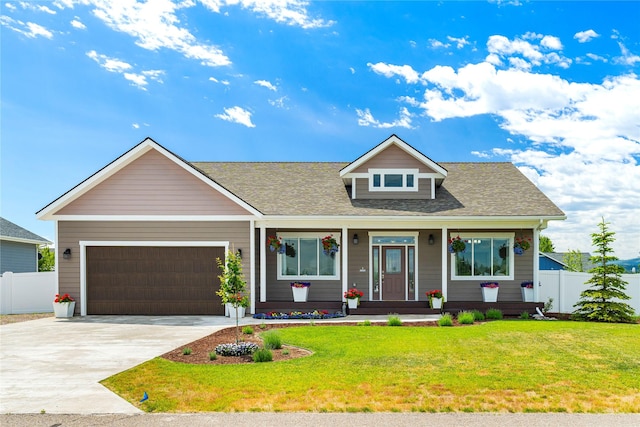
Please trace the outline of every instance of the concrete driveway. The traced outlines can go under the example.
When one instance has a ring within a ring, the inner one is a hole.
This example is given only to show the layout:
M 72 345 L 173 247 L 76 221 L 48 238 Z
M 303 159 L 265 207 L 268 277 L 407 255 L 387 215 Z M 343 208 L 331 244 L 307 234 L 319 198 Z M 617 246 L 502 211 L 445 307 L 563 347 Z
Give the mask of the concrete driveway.
M 178 316 L 164 317 L 142 316 L 88 316 L 69 319 L 48 318 L 0 326 L 0 413 L 68 413 L 81 414 L 104 413 L 141 413 L 138 409 L 99 384 L 103 379 L 233 324 L 229 319 L 217 316 Z

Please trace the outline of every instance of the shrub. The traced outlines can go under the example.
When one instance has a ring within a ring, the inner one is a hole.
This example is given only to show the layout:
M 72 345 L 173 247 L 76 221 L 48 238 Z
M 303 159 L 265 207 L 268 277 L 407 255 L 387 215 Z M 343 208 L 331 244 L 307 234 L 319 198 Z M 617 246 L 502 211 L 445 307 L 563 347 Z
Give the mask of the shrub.
M 217 355 L 215 351 L 211 352 L 209 352 L 209 359 L 212 361 L 217 359 Z
M 260 329 L 266 329 L 267 325 L 263 322 L 259 325 Z
M 250 326 L 244 326 L 242 329 L 242 333 L 248 335 L 250 335 L 254 333 L 254 329 Z
M 369 320 L 365 320 L 362 322 L 362 326 L 371 326 L 371 321 Z
M 400 318 L 396 315 L 390 315 L 388 318 L 387 326 L 402 326 L 402 322 Z
M 472 311 L 474 317 L 474 321 L 484 321 L 485 319 L 485 314 L 480 311 L 476 309 Z
M 439 326 L 453 326 L 453 321 L 452 317 L 450 313 L 444 313 L 437 322 Z
M 487 310 L 486 315 L 486 319 L 497 320 L 502 319 L 503 317 L 502 311 L 499 309 L 491 308 Z
M 273 355 L 271 351 L 269 349 L 263 348 L 264 349 L 259 349 L 253 353 L 253 361 L 257 363 L 265 362 L 269 362 L 273 360 Z
M 262 338 L 264 343 L 264 349 L 282 349 L 282 341 L 280 336 L 277 332 L 273 331 L 269 331 L 262 334 Z
M 184 355 L 188 355 L 192 354 L 192 349 L 191 349 L 187 347 L 182 350 L 182 354 Z
M 217 355 L 226 356 L 241 356 L 251 354 L 259 348 L 257 344 L 251 343 L 243 342 L 238 344 L 232 343 L 221 344 L 215 347 L 215 352 Z
M 466 311 L 462 311 L 458 313 L 457 318 L 457 319 L 460 324 L 473 324 L 474 322 L 474 314 L 471 312 Z
M 526 320 L 530 319 L 530 316 L 528 312 L 526 311 L 525 311 L 521 313 L 519 317 L 520 317 L 520 319 Z

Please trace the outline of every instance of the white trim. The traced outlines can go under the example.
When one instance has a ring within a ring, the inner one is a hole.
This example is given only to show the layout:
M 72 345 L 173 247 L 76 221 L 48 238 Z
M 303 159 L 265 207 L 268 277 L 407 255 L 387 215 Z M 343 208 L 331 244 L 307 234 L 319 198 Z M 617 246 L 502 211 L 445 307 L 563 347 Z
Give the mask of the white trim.
M 397 231 L 399 232 L 387 231 L 377 232 L 374 230 L 368 230 L 369 243 L 368 254 L 370 260 L 369 265 L 370 272 L 369 277 L 369 282 L 370 298 L 372 298 L 373 292 L 373 258 L 371 255 L 374 246 L 379 247 L 379 267 L 378 265 L 379 276 L 381 275 L 382 257 L 383 252 L 381 247 L 390 246 L 402 246 L 405 250 L 405 294 L 404 301 L 410 301 L 408 294 L 409 290 L 409 285 L 408 276 L 409 272 L 408 265 L 408 248 L 413 247 L 415 252 L 414 269 L 414 284 L 415 288 L 414 293 L 414 300 L 418 301 L 419 295 L 419 276 L 420 268 L 418 246 L 419 248 L 419 231 Z M 414 243 L 373 243 L 374 237 L 414 237 Z M 384 301 L 384 290 L 382 280 L 380 280 L 379 287 L 379 300 Z
M 348 228 L 343 227 L 341 233 L 341 240 L 342 246 L 340 252 L 342 252 L 342 266 L 343 264 L 342 273 L 342 296 L 343 294 L 342 302 L 347 301 L 344 297 L 344 293 L 348 290 L 349 286 L 348 279 L 348 253 L 349 235 Z
M 352 179 L 352 187 L 351 185 L 352 191 L 352 197 L 351 197 L 354 201 L 357 197 L 356 196 L 356 191 L 357 185 L 356 181 L 357 179 L 358 178 L 354 177 Z
M 369 178 L 368 176 L 369 192 L 415 192 L 419 191 L 419 169 L 403 169 L 391 168 L 387 169 L 383 168 L 373 168 L 368 170 Z M 391 187 L 385 186 L 385 175 L 402 175 L 402 187 Z M 374 175 L 380 175 L 380 186 L 378 187 L 374 186 Z M 413 187 L 407 187 L 407 178 L 409 175 L 413 175 Z
M 159 247 L 224 247 L 225 251 L 225 258 L 229 249 L 230 241 L 79 241 L 80 251 L 80 281 L 81 303 L 81 316 L 87 316 L 87 296 L 86 257 L 86 248 L 98 246 L 102 247 L 115 246 L 121 246 L 125 247 L 136 246 L 150 247 L 154 246 Z
M 277 280 L 325 280 L 329 281 L 336 280 L 341 280 L 341 255 L 334 256 L 335 264 L 335 274 L 330 276 L 320 275 L 295 275 L 297 276 L 282 275 L 282 257 L 287 255 L 277 254 Z M 327 235 L 327 232 L 279 232 L 277 235 L 283 239 L 290 238 L 315 238 L 320 240 Z M 342 242 L 342 233 L 332 233 L 337 242 Z M 341 246 L 339 250 L 339 253 L 345 249 Z M 299 247 L 295 250 L 299 251 Z M 319 248 L 319 250 L 319 256 L 321 253 Z
M 507 250 L 509 254 L 509 275 L 499 276 L 494 275 L 490 276 L 459 276 L 455 274 L 455 253 L 450 254 L 451 264 L 451 280 L 462 281 L 495 280 L 514 280 L 515 274 L 514 270 L 515 262 L 515 255 L 513 252 L 513 247 L 515 236 L 515 232 L 478 233 L 472 232 L 467 233 L 463 232 L 456 232 L 449 235 L 449 239 L 458 236 L 462 239 L 487 238 L 496 239 L 508 239 L 509 243 Z
M 256 262 L 254 258 L 256 253 L 255 240 L 255 221 L 251 220 L 249 225 L 250 247 L 250 252 L 249 256 L 251 260 L 250 269 L 250 313 L 255 315 L 255 307 L 256 299 L 255 294 L 256 286 L 255 282 L 256 276 Z
M 539 261 L 540 257 L 539 246 L 539 242 L 540 232 L 538 228 L 534 228 L 533 241 L 533 296 L 533 301 L 538 303 L 539 297 Z
M 36 218 L 45 220 L 54 219 L 55 213 L 70 203 L 88 192 L 102 182 L 106 180 L 131 163 L 150 151 L 155 150 L 195 177 L 226 197 L 244 209 L 254 216 L 259 218 L 263 215 L 256 209 L 181 159 L 148 137 L 140 143 L 57 199 L 36 213 Z
M 8 241 L 17 243 L 21 243 L 37 245 L 44 245 L 52 243 L 54 243 L 47 240 L 39 240 L 22 238 L 7 236 L 0 236 L 0 240 L 3 241 Z
M 448 271 L 447 264 L 449 260 L 454 261 L 451 258 L 446 256 L 448 253 L 448 238 L 446 237 L 448 233 L 447 227 L 443 227 L 441 230 L 441 280 L 441 288 L 443 295 L 445 301 L 447 301 L 448 293 L 448 282 L 447 277 Z
M 243 221 L 248 221 L 255 220 L 257 217 L 250 215 L 189 215 L 55 215 L 55 220 L 66 221 L 171 221 L 175 222 L 180 221 L 188 222 L 201 221 L 216 221 L 220 222 Z
M 267 240 L 266 232 L 266 228 L 263 224 L 260 228 L 260 293 L 260 302 L 266 302 L 266 271 L 267 267 L 266 256 L 266 238 Z

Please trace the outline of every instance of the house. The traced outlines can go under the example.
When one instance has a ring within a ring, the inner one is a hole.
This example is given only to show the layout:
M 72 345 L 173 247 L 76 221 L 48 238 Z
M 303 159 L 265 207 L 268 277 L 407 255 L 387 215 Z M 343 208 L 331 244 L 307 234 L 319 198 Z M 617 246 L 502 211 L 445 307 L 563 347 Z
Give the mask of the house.
M 9 271 L 15 273 L 38 272 L 38 264 L 39 246 L 52 243 L 50 241 L 5 219 L 0 217 L 0 273 L 4 273 Z
M 568 268 L 564 258 L 570 253 L 562 252 L 540 252 L 539 257 L 539 270 L 567 270 Z M 591 261 L 591 257 L 590 253 L 580 253 L 582 266 L 582 271 L 586 272 L 593 268 L 594 265 Z
M 500 282 L 499 301 L 521 301 L 520 282 L 538 279 L 538 234 L 552 220 L 564 220 L 566 215 L 511 163 L 437 163 L 393 134 L 352 162 L 333 163 L 245 162 L 188 162 L 148 138 L 37 212 L 37 218 L 56 222 L 57 247 L 71 255 L 66 259 L 58 258 L 59 291 L 77 297 L 79 314 L 224 314 L 214 290 L 219 272 L 213 260 L 224 257 L 227 249 L 241 252 L 245 274 L 251 293 L 250 313 L 265 307 L 271 302 L 292 302 L 291 281 L 312 282 L 306 307 L 313 309 L 323 302 L 342 303 L 344 291 L 355 286 L 364 293 L 362 301 L 424 304 L 426 290 L 441 289 L 448 301 L 482 301 L 480 283 L 489 280 Z M 273 236 L 294 250 L 284 254 L 270 251 L 266 243 Z M 322 239 L 331 235 L 339 245 L 337 254 L 327 255 L 322 251 Z M 448 240 L 458 236 L 467 244 L 464 253 L 448 253 Z M 531 239 L 531 249 L 518 256 L 513 253 L 515 239 Z

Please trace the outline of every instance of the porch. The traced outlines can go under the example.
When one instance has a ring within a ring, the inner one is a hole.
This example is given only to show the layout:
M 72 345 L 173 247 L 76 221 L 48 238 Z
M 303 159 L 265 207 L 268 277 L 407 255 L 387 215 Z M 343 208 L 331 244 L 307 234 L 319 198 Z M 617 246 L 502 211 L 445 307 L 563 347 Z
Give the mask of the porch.
M 484 313 L 490 308 L 500 309 L 504 316 L 513 317 L 518 316 L 525 311 L 532 315 L 536 313 L 536 307 L 543 309 L 544 303 L 538 302 L 504 301 L 498 302 L 460 301 L 444 302 L 442 312 L 448 312 L 454 315 L 463 310 L 469 311 L 478 310 Z M 439 314 L 441 310 L 431 309 L 425 301 L 361 301 L 357 310 L 347 310 L 347 314 L 368 315 L 409 314 L 426 315 Z M 294 311 L 307 312 L 318 310 L 326 310 L 330 312 L 343 311 L 343 305 L 342 301 L 311 301 L 303 302 L 281 301 L 257 302 L 255 313 L 280 312 L 290 312 Z

